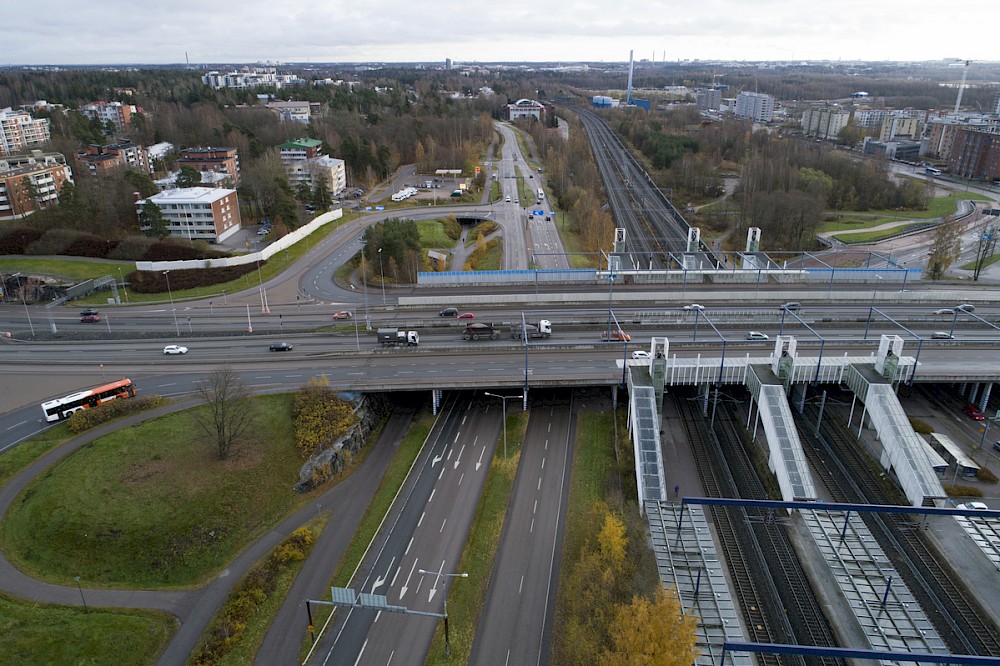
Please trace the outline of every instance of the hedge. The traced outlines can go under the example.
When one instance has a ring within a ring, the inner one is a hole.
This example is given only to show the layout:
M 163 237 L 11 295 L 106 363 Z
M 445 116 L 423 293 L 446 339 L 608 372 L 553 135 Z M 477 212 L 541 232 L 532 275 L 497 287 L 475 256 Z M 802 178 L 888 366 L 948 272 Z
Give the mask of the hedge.
M 0 233 L 0 255 L 17 255 L 24 254 L 27 247 L 43 236 L 45 232 L 39 229 L 24 227 L 12 228 Z
M 179 290 L 188 289 L 228 282 L 256 270 L 256 263 L 216 268 L 170 270 L 170 286 L 172 290 Z M 162 271 L 135 271 L 129 275 L 131 290 L 137 293 L 167 293 L 167 288 L 166 278 Z
M 74 412 L 68 421 L 68 427 L 71 432 L 78 434 L 94 427 L 115 419 L 164 405 L 167 401 L 164 397 L 157 395 L 152 395 L 125 399 L 117 399 L 99 406 Z

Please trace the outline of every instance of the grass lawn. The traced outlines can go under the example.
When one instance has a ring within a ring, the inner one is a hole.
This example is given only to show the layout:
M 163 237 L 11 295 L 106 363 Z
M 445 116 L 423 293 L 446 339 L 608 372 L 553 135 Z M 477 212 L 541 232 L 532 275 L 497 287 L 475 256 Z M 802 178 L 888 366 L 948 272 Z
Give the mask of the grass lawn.
M 381 523 L 415 459 L 419 453 L 435 421 L 435 417 L 426 411 L 412 423 L 409 431 L 400 444 L 342 559 L 338 564 L 329 586 L 348 587 L 365 551 L 375 536 Z M 317 631 L 322 627 L 331 611 L 330 607 L 321 606 L 314 609 L 314 621 Z M 303 658 L 311 645 L 311 639 L 307 635 L 300 654 Z
M 6 557 L 30 575 L 59 584 L 73 584 L 73 576 L 80 575 L 84 585 L 138 588 L 184 587 L 203 584 L 225 567 L 240 550 L 310 497 L 292 491 L 301 462 L 294 445 L 290 415 L 291 393 L 255 398 L 259 424 L 228 460 L 218 461 L 213 447 L 195 423 L 192 411 L 180 412 L 112 433 L 83 447 L 34 481 L 14 504 L 1 528 Z
M 177 627 L 176 619 L 167 614 L 146 611 L 91 609 L 86 614 L 82 608 L 39 604 L 0 595 L 0 664 L 77 664 L 138 665 L 152 664 Z
M 817 232 L 850 231 L 868 228 L 888 223 L 902 221 L 910 218 L 871 216 L 844 216 L 839 219 L 822 223 L 817 228 Z
M 439 220 L 420 220 L 415 222 L 418 229 L 421 246 L 425 248 L 451 248 L 455 246 L 456 241 L 446 234 L 444 224 Z
M 915 210 L 883 210 L 861 211 L 875 215 L 898 216 L 905 215 L 907 219 L 930 219 L 942 217 L 953 214 L 957 210 L 958 202 L 962 200 L 990 200 L 990 197 L 970 192 L 956 192 L 943 197 L 936 197 L 931 200 L 927 210 L 923 211 Z
M 519 461 L 521 448 L 528 421 L 528 412 L 518 412 L 507 416 L 507 459 L 499 448 L 490 466 L 490 471 L 457 571 L 469 573 L 468 579 L 452 581 L 448 589 L 451 659 L 445 656 L 443 623 L 439 623 L 424 665 L 467 663 L 476 634 L 476 630 L 488 592 L 496 554 Z
M 850 244 L 874 242 L 926 227 L 926 223 L 913 223 L 882 230 L 852 233 L 837 234 L 833 237 L 842 242 Z
M 470 270 L 476 271 L 493 270 L 498 270 L 502 267 L 503 249 L 502 238 L 495 238 L 486 243 L 486 251 L 477 257 L 475 252 L 470 256 L 468 261 L 471 262 Z
M 584 254 L 578 234 L 568 228 L 572 226 L 572 221 L 567 212 L 558 212 L 555 221 L 557 230 L 565 250 L 569 255 L 570 268 L 598 268 L 600 263 L 600 255 L 594 254 Z
M 0 454 L 0 487 L 4 486 L 11 478 L 35 460 L 49 451 L 71 439 L 74 435 L 69 432 L 67 424 L 63 423 L 58 426 L 27 440 Z
M 1000 254 L 995 254 L 982 260 L 982 268 L 987 267 L 999 261 L 1000 261 Z M 978 262 L 974 260 L 961 266 L 960 269 L 965 270 L 976 270 Z M 0 469 L 0 480 L 2 480 L 2 469 Z M 2 459 L 0 459 L 0 464 L 2 464 Z
M 125 263 L 77 258 L 48 258 L 25 256 L 7 256 L 0 259 L 0 272 L 7 274 L 17 272 L 45 275 L 72 280 L 78 282 L 108 276 L 119 279 L 119 267 L 125 275 L 134 270 L 134 261 Z

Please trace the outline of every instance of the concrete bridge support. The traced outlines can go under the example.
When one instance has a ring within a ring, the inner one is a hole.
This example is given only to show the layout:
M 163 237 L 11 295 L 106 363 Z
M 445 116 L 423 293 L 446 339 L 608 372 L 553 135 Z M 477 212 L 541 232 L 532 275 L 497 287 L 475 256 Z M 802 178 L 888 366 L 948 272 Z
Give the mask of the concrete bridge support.
M 993 384 L 991 381 L 983 384 L 978 406 L 980 410 L 985 413 L 988 405 Z
M 970 389 L 968 396 L 968 402 L 971 404 L 975 404 L 977 397 L 979 392 L 980 384 L 976 383 L 973 383 Z
M 440 389 L 432 389 L 432 411 L 435 416 L 437 415 L 439 409 L 443 391 Z

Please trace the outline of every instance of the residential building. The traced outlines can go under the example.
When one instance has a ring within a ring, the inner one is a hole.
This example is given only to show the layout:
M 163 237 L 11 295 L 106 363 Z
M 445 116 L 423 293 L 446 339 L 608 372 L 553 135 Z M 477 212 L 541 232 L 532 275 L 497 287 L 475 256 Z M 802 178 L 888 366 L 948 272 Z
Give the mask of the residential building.
M 195 187 L 196 188 L 170 189 L 136 202 L 136 211 L 140 218 L 140 225 L 144 230 L 149 229 L 148 225 L 143 226 L 141 213 L 146 202 L 152 202 L 159 208 L 167 224 L 169 234 L 193 240 L 204 240 L 214 243 L 223 241 L 237 232 L 241 227 L 237 195 L 236 191 L 231 189 Z
M 897 160 L 907 162 L 914 162 L 919 159 L 920 151 L 922 145 L 920 141 L 896 141 L 884 142 L 872 139 L 871 137 L 865 137 L 863 145 L 863 150 L 866 154 L 877 155 L 883 155 L 890 160 Z
M 204 84 L 216 89 L 231 88 L 273 87 L 279 89 L 287 86 L 304 84 L 305 80 L 293 75 L 277 74 L 274 67 L 255 67 L 224 73 L 213 71 L 207 73 L 201 78 Z
M 850 112 L 842 109 L 808 109 L 802 114 L 801 125 L 804 135 L 827 139 L 837 139 L 841 131 L 850 121 Z
M 774 97 L 761 93 L 740 92 L 736 98 L 735 115 L 738 117 L 750 119 L 756 122 L 767 122 L 771 121 L 774 115 Z
M 891 114 L 883 118 L 880 129 L 879 140 L 884 142 L 895 141 L 902 139 L 919 140 L 923 129 L 922 120 L 910 114 L 913 112 L 899 111 Z
M 317 157 L 322 154 L 322 142 L 318 140 L 305 137 L 279 145 L 281 162 L 285 167 L 293 163 Z
M 881 127 L 884 118 L 891 114 L 891 110 L 885 109 L 859 108 L 854 111 L 854 123 L 865 128 L 870 128 Z
M 151 161 L 162 160 L 174 149 L 174 144 L 167 142 L 161 142 L 152 145 L 147 148 L 147 152 L 151 160 Z
M 1000 128 L 961 128 L 955 137 L 949 161 L 949 168 L 952 173 L 965 178 L 987 180 L 1000 180 Z
M 80 112 L 89 118 L 98 120 L 103 124 L 111 122 L 118 131 L 125 131 L 131 124 L 133 115 L 142 111 L 139 107 L 118 102 L 110 102 L 98 101 L 84 105 L 80 108 Z
M 0 156 L 14 155 L 46 142 L 50 139 L 50 119 L 34 119 L 27 111 L 14 111 L 11 107 L 0 110 Z
M 0 220 L 20 218 L 57 203 L 59 195 L 64 183 L 68 182 L 72 183 L 72 173 L 63 155 L 59 153 L 44 153 L 38 149 L 29 154 L 8 156 L 0 159 Z
M 76 153 L 76 162 L 92 176 L 103 176 L 113 170 L 124 167 L 133 169 L 148 174 L 152 173 L 151 161 L 145 148 L 128 141 L 122 141 L 118 143 L 101 146 L 92 143 L 86 150 Z
M 718 89 L 703 89 L 695 92 L 697 104 L 700 110 L 718 110 L 722 102 L 722 91 Z
M 279 114 L 283 122 L 288 121 L 308 124 L 310 121 L 314 105 L 318 113 L 320 105 L 317 103 L 311 103 L 307 101 L 271 101 L 266 103 L 266 107 Z
M 240 167 L 237 147 L 197 147 L 181 149 L 181 156 L 176 163 L 178 167 L 190 167 L 202 173 L 204 183 L 206 173 L 220 174 L 225 177 L 221 179 L 213 177 L 211 182 L 230 187 L 238 187 L 240 179 Z
M 535 100 L 525 99 L 521 99 L 514 103 L 506 105 L 506 109 L 509 120 L 514 121 L 525 118 L 532 117 L 539 121 L 545 113 L 545 109 L 543 105 Z

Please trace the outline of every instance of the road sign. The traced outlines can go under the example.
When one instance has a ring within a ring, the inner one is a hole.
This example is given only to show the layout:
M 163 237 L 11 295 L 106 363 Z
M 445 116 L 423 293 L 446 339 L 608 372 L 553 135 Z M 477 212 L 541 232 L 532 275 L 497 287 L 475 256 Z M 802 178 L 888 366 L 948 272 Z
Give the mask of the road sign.
M 544 211 L 542 210 L 532 210 L 532 215 L 534 216 L 538 216 L 540 217 L 545 215 Z

